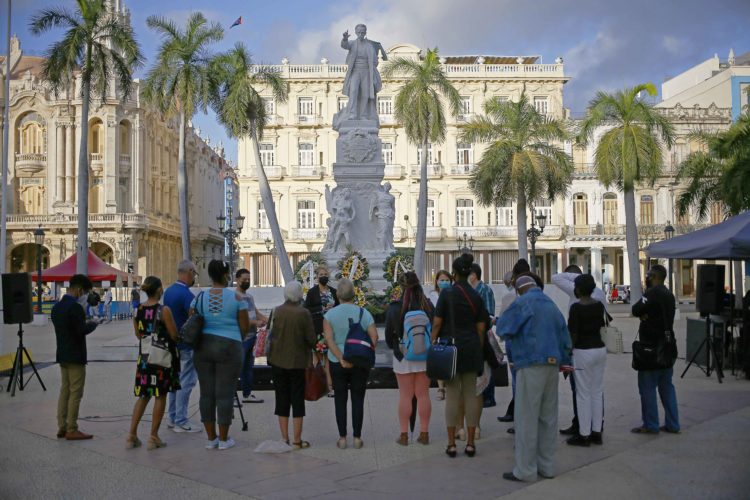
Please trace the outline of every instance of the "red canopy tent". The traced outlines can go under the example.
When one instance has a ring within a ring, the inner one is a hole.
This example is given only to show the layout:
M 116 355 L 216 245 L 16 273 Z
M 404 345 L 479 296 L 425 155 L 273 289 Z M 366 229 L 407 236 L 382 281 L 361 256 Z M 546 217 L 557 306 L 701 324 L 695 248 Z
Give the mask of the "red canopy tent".
M 128 273 L 117 269 L 104 262 L 90 249 L 88 251 L 88 277 L 93 282 L 109 281 L 115 282 L 119 276 L 122 281 L 127 283 L 128 277 Z M 56 266 L 47 269 L 42 272 L 42 282 L 62 282 L 69 281 L 72 276 L 76 274 L 77 256 L 75 254 Z M 33 280 L 36 281 L 37 277 L 37 273 L 33 273 Z

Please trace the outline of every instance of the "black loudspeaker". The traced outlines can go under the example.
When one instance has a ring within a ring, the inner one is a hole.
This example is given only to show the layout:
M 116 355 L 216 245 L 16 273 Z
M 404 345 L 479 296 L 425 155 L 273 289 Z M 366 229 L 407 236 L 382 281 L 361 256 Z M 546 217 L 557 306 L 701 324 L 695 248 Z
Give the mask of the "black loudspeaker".
M 725 265 L 702 264 L 698 265 L 696 306 L 701 315 L 720 314 L 723 308 L 724 289 L 725 277 Z
M 2 275 L 2 291 L 4 314 L 4 324 L 10 324 L 31 323 L 33 319 L 32 296 L 32 279 L 30 273 L 8 273 Z

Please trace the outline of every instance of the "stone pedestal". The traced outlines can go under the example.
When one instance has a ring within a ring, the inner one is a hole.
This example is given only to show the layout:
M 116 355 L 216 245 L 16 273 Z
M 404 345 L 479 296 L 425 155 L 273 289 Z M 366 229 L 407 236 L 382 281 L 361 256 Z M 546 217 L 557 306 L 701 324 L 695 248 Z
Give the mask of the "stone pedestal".
M 384 170 L 377 122 L 368 120 L 343 120 L 337 124 L 339 133 L 336 144 L 338 162 L 333 164 L 333 173 L 336 186 L 326 195 L 327 207 L 329 212 L 328 237 L 322 253 L 331 267 L 347 253 L 346 247 L 347 235 L 349 244 L 367 259 L 370 269 L 370 286 L 376 290 L 383 290 L 387 285 L 382 278 L 383 262 L 394 249 L 393 243 L 392 220 L 388 231 L 382 230 L 384 207 L 388 205 L 388 192 L 382 185 Z

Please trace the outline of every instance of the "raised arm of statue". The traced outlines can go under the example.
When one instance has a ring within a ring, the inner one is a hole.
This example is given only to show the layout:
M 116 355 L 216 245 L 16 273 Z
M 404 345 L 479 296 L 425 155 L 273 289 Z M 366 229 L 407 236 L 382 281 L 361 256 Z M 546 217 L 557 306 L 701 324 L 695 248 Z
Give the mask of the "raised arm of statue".
M 342 35 L 341 47 L 346 50 L 350 50 L 351 45 L 349 41 L 348 42 L 349 34 L 348 30 Z

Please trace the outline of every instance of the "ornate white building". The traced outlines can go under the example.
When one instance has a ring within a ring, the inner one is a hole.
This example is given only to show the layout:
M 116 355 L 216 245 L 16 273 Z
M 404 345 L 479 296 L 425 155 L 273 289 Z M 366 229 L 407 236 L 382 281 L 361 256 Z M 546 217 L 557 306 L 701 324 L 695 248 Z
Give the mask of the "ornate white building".
M 131 267 L 137 276 L 156 275 L 169 282 L 175 278 L 177 262 L 181 259 L 180 228 L 176 180 L 178 137 L 176 121 L 165 121 L 140 99 L 141 83 L 136 79 L 130 99 L 122 102 L 112 81 L 104 98 L 93 98 L 89 119 L 89 236 L 91 249 L 105 261 L 123 270 Z M 10 122 L 0 124 L 10 128 L 7 270 L 12 271 L 35 271 L 36 251 L 32 232 L 41 226 L 45 233 L 43 268 L 55 265 L 74 253 L 77 227 L 77 178 L 81 117 L 80 78 L 75 89 L 55 96 L 41 76 L 44 58 L 24 55 L 16 37 L 11 43 Z M 210 257 L 222 258 L 225 243 L 217 228 L 216 217 L 222 212 L 224 201 L 224 179 L 235 174 L 224 158 L 222 147 L 213 148 L 193 130 L 189 130 L 187 141 L 187 160 L 192 253 L 202 271 Z M 113 14 L 128 18 L 129 14 L 119 5 L 111 7 Z M 201 281 L 207 282 L 204 270 Z M 4 74 L 0 80 L 4 90 Z

